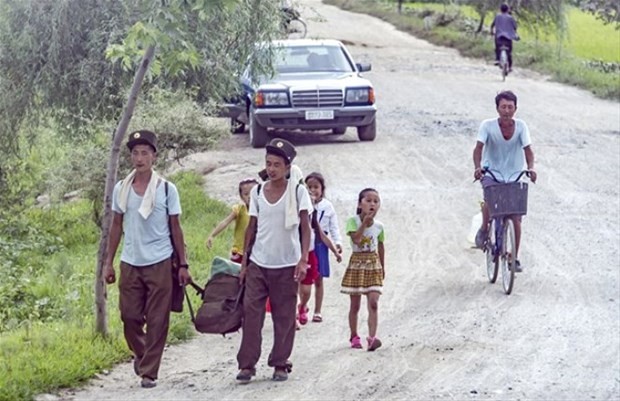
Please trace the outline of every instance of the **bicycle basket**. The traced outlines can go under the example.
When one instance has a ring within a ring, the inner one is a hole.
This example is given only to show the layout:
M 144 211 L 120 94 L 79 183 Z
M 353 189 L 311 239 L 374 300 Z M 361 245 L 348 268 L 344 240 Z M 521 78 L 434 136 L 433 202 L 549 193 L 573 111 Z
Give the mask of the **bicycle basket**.
M 527 215 L 527 206 L 528 184 L 524 182 L 515 182 L 513 183 L 504 183 L 487 186 L 484 190 L 484 197 L 485 201 L 488 206 L 489 213 L 492 218 L 510 215 Z

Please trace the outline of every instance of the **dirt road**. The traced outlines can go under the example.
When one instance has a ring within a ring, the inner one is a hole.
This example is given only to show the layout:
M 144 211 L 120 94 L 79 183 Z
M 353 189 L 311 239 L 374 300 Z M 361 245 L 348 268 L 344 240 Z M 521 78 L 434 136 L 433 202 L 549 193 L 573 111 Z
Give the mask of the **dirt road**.
M 504 84 L 496 67 L 479 60 L 462 59 L 454 50 L 437 47 L 395 30 L 391 25 L 367 16 L 348 13 L 314 0 L 303 0 L 310 36 L 345 40 L 358 62 L 372 62 L 374 70 L 366 75 L 375 84 L 379 108 L 377 141 L 360 144 L 353 129 L 343 136 L 308 139 L 290 136 L 299 146 L 298 161 L 304 172 L 321 171 L 327 178 L 329 198 L 334 202 L 343 226 L 345 218 L 354 212 L 357 193 L 366 186 L 377 187 L 384 202 L 378 217 L 386 225 L 386 286 L 380 302 L 380 334 L 385 346 L 374 353 L 348 348 L 347 297 L 338 292 L 345 263 L 336 268 L 326 285 L 325 322 L 308 324 L 298 333 L 292 359 L 296 366 L 287 383 L 273 383 L 265 359 L 271 345 L 271 322 L 266 323 L 263 354 L 255 381 L 244 387 L 235 383 L 238 334 L 227 338 L 202 335 L 185 344 L 167 349 L 157 389 L 141 390 L 129 364 L 123 364 L 79 391 L 63 394 L 65 399 L 267 400 L 526 399 L 619 399 L 620 393 L 620 106 L 616 103 L 597 99 L 583 91 L 551 82 L 536 73 L 519 70 L 517 58 L 515 71 Z M 478 185 L 472 183 L 471 153 L 480 120 L 495 116 L 493 95 L 507 87 L 519 95 L 519 116 L 530 125 L 540 182 L 531 187 L 521 259 L 526 271 L 517 276 L 513 295 L 505 296 L 500 285 L 487 283 L 482 252 L 471 249 L 466 237 L 481 194 Z M 259 171 L 264 152 L 250 148 L 246 134 L 225 140 L 218 151 L 192 156 L 184 167 L 206 171 L 206 193 L 229 202 L 235 199 L 234 181 Z M 366 333 L 366 310 L 362 311 L 361 333 Z

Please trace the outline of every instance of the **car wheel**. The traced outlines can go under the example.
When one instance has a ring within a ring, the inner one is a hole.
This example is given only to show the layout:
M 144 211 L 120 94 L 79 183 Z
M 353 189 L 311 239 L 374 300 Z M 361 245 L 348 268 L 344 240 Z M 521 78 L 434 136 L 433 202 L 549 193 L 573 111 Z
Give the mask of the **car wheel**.
M 254 112 L 254 108 L 250 106 L 249 115 L 249 130 L 250 142 L 253 148 L 260 148 L 265 147 L 268 142 L 269 138 L 268 133 L 266 127 L 262 127 L 257 121 Z
M 231 133 L 235 134 L 239 134 L 244 133 L 246 129 L 246 125 L 243 123 L 235 119 L 231 119 L 230 124 L 230 129 Z
M 333 134 L 339 135 L 343 135 L 346 131 L 347 128 L 345 127 L 337 127 L 332 129 Z
M 376 135 L 376 117 L 371 124 L 365 126 L 361 126 L 357 127 L 358 136 L 359 140 L 364 141 L 372 141 L 375 139 Z

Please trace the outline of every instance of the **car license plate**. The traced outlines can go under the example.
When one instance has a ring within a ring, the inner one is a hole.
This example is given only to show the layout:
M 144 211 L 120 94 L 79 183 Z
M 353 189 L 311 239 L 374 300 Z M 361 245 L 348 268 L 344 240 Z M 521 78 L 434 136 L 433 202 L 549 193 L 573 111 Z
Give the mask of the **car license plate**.
M 332 110 L 310 110 L 305 112 L 305 119 L 308 120 L 333 120 L 334 118 L 334 111 Z

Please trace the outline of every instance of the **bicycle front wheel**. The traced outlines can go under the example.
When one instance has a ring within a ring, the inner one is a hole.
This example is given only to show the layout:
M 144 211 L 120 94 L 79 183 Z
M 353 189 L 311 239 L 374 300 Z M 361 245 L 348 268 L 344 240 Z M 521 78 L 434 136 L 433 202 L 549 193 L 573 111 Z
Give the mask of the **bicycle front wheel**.
M 511 218 L 504 218 L 504 227 L 503 244 L 501 258 L 501 266 L 503 287 L 506 294 L 509 295 L 512 291 L 514 282 L 516 254 L 516 247 L 514 223 Z
M 294 18 L 296 19 L 291 19 L 287 26 L 287 30 L 286 34 L 289 39 L 301 39 L 306 37 L 307 31 L 307 27 L 305 21 L 299 18 Z
M 485 245 L 484 250 L 486 257 L 487 276 L 491 284 L 495 283 L 498 275 L 499 259 L 496 252 L 495 253 L 496 237 L 495 233 L 496 227 L 496 223 L 493 219 L 489 228 L 488 238 Z

